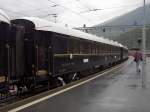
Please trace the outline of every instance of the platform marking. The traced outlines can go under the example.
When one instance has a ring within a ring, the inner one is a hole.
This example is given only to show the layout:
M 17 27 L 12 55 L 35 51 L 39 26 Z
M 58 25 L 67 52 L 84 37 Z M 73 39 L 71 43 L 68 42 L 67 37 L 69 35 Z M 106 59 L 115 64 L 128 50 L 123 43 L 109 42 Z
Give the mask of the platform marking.
M 26 104 L 13 109 L 8 111 L 9 112 L 16 112 L 26 108 L 33 105 L 41 102 L 48 99 L 60 94 L 65 92 L 69 90 L 79 86 L 86 83 L 91 81 L 101 76 L 103 76 L 103 75 L 108 73 L 118 68 L 124 64 L 124 63 L 116 67 L 102 73 L 96 76 L 84 81 L 72 86 L 57 92 L 50 95 L 44 97 L 31 102 Z

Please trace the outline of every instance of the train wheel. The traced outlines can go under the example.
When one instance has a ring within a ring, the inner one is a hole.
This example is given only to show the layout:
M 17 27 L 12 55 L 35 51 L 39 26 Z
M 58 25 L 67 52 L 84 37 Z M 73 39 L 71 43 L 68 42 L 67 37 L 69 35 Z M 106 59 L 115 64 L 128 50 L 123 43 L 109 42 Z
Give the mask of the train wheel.
M 63 78 L 61 77 L 57 77 L 58 81 L 57 84 L 58 82 L 58 86 L 62 86 L 66 85 L 66 84 Z

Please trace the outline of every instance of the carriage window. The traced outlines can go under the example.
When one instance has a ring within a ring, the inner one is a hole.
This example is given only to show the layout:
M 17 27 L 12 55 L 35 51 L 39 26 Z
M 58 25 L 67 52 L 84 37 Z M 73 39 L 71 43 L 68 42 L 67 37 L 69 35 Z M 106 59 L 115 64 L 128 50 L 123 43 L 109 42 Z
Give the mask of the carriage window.
M 96 44 L 96 54 L 100 53 L 99 52 L 99 46 L 97 42 Z
M 68 45 L 67 50 L 68 48 L 67 53 L 78 54 L 80 53 L 80 41 L 77 39 L 73 38 L 69 38 L 68 41 Z
M 79 39 L 71 38 L 73 39 L 69 39 L 68 44 L 69 45 L 69 49 L 70 53 L 77 54 L 81 53 L 80 52 L 80 40 Z
M 101 54 L 103 51 L 103 46 L 100 42 L 99 47 L 99 53 Z
M 74 47 L 73 52 L 75 54 L 79 54 L 80 52 L 80 41 L 75 39 L 73 42 L 73 49 Z
M 58 34 L 53 34 L 53 44 L 54 48 L 53 46 L 54 53 L 63 54 L 67 53 L 67 40 L 66 36 Z
M 107 53 L 108 51 L 108 44 L 104 44 L 104 50 L 105 48 L 104 52 Z
M 36 43 L 38 46 L 37 50 L 36 53 L 37 51 L 38 62 L 39 66 L 38 64 L 39 68 L 39 69 L 44 68 L 46 69 L 47 68 L 48 54 L 48 46 L 47 37 L 48 37 L 45 32 L 39 32 L 41 31 L 37 32 L 36 33 L 36 37 L 35 41 L 36 39 Z
M 72 39 L 68 39 L 68 42 L 67 53 L 78 54 L 91 54 L 92 50 L 92 43 L 90 41 L 86 41 L 82 39 L 70 38 Z
M 114 46 L 111 47 L 111 51 L 113 54 L 114 50 Z
M 80 53 L 83 54 L 87 54 L 91 53 L 90 45 L 91 44 L 87 42 L 83 40 L 82 39 L 80 46 Z
M 99 54 L 101 54 L 103 50 L 102 51 L 103 47 L 102 49 L 102 45 L 103 44 L 99 43 Z
M 73 54 L 74 45 L 72 44 L 74 43 L 73 39 L 69 38 L 68 40 L 67 53 L 69 54 Z
M 110 53 L 110 50 L 111 46 L 109 45 L 107 45 L 107 53 Z
M 82 41 L 80 41 L 80 54 L 84 54 L 84 42 Z
M 112 48 L 112 52 L 115 53 L 117 53 L 118 50 L 117 47 L 113 46 Z
M 110 54 L 112 51 L 112 44 L 110 47 Z
M 94 42 L 92 44 L 92 54 L 95 54 L 96 52 L 96 47 L 95 49 L 96 46 Z
M 116 52 L 119 53 L 120 49 L 119 47 L 116 47 Z
M 92 48 L 91 43 L 92 42 L 88 42 L 87 48 L 88 50 L 88 54 L 91 54 L 92 49 L 90 48 Z
M 98 50 L 97 54 L 101 53 L 100 52 L 100 44 L 98 43 L 97 47 L 98 45 Z
M 47 66 L 48 57 L 46 56 L 48 56 L 47 53 L 48 55 L 47 48 L 44 46 L 39 46 L 38 51 L 38 59 L 40 66 L 46 68 Z
M 113 47 L 113 52 L 116 53 L 117 51 L 116 47 Z

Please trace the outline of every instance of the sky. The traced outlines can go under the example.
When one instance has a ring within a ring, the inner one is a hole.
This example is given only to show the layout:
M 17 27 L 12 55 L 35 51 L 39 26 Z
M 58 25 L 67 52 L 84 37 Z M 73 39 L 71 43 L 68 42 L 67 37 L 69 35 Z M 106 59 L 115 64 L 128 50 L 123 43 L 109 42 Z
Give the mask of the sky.
M 91 26 L 102 23 L 106 21 L 129 12 L 143 5 L 143 0 L 0 0 L 0 9 L 4 10 L 8 15 L 12 19 L 14 19 L 26 16 L 34 16 L 49 20 L 60 24 L 64 26 L 66 23 L 68 27 L 82 27 L 84 23 L 87 26 Z M 150 0 L 146 0 L 147 5 L 150 1 Z

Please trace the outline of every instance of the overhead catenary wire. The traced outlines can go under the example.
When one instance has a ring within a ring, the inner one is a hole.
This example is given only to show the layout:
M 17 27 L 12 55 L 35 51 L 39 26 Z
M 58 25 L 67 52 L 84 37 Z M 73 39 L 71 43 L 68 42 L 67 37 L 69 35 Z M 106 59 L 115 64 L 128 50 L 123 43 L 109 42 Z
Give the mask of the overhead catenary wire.
M 29 16 L 29 15 L 22 13 L 14 11 L 4 8 L 1 7 L 0 9 L 4 10 L 8 12 L 17 14 L 18 15 Z
M 38 8 L 31 10 L 27 10 L 24 12 L 31 11 L 41 11 L 39 10 L 43 11 L 41 10 L 46 9 L 53 8 L 59 6 L 58 4 L 52 3 L 52 5 L 50 6 Z M 61 5 L 65 4 L 69 4 L 73 2 L 71 1 L 67 2 L 65 2 L 61 3 Z M 46 12 L 46 11 L 45 10 L 45 12 Z
M 91 8 L 90 8 L 84 4 L 79 1 L 80 0 L 75 0 L 77 3 L 89 10 L 91 10 Z
M 52 8 L 59 6 L 67 10 L 68 10 L 73 13 L 87 20 L 87 21 L 91 23 L 91 20 L 90 19 L 85 17 L 77 12 L 74 11 L 69 8 L 68 8 L 62 5 L 64 4 L 68 4 L 72 3 L 72 1 L 61 3 L 63 4 L 59 4 L 53 1 L 49 0 L 48 1 L 54 4 L 52 5 L 47 7 L 47 9 Z M 45 6 L 44 8 L 40 8 L 33 10 L 27 10 L 31 12 L 32 11 L 40 11 L 48 13 L 47 11 L 43 11 L 41 10 L 45 9 Z M 35 15 L 38 17 L 39 17 L 43 18 L 48 16 L 52 14 L 47 14 L 43 16 L 39 15 Z M 30 4 L 30 6 L 31 6 L 31 5 Z M 32 5 L 32 7 L 33 7 L 33 6 Z
M 87 9 L 89 10 L 87 10 L 82 12 L 78 12 L 74 11 L 69 8 L 66 7 L 61 4 L 59 4 L 51 0 L 47 0 L 54 4 L 53 6 L 48 7 L 46 8 L 50 8 L 60 6 L 64 8 L 77 15 L 85 19 L 89 22 L 93 21 L 88 18 L 82 15 L 81 14 L 81 13 L 85 13 L 94 12 L 101 10 L 105 10 L 117 8 L 130 7 L 136 6 L 140 4 L 129 5 L 123 6 L 122 6 L 107 8 L 102 8 L 104 9 L 97 8 L 93 9 L 86 6 L 79 1 L 78 0 L 74 0 L 77 2 L 81 5 Z M 43 18 L 49 16 L 49 14 L 48 14 L 41 16 L 42 15 L 37 15 L 38 17 L 42 17 Z M 63 3 L 64 4 L 68 3 L 72 3 L 72 1 L 67 2 Z M 99 15 L 98 17 L 100 18 Z
M 54 3 L 59 6 L 62 7 L 67 10 L 79 16 L 84 19 L 90 23 L 92 23 L 92 19 L 91 21 L 90 19 L 85 17 L 79 13 L 75 11 L 71 10 L 71 9 L 64 6 L 55 2 L 51 0 L 47 0 L 50 2 Z
M 51 0 L 47 0 L 50 2 L 54 4 L 56 8 L 58 6 L 63 8 L 81 17 L 90 23 L 93 24 L 94 21 L 82 15 L 81 12 L 77 12 L 70 9 L 71 8 L 66 7 L 61 4 L 55 2 Z M 129 7 L 133 6 L 131 7 L 139 5 L 139 3 L 137 4 L 129 5 L 114 7 L 106 8 L 102 9 L 98 8 L 92 9 L 93 8 L 90 9 L 90 8 L 85 6 L 79 2 L 80 1 L 74 0 L 77 2 L 87 9 L 88 9 L 90 10 L 85 11 L 88 12 L 95 12 L 101 10 L 111 9 L 118 8 Z M 45 17 L 49 16 L 49 14 L 45 14 L 47 15 L 43 15 L 42 18 Z M 99 14 L 98 16 L 97 14 L 98 18 L 100 18 Z M 40 16 L 41 18 L 41 15 Z
M 83 13 L 95 11 L 101 10 L 105 10 L 117 8 L 127 7 L 131 7 L 139 5 L 139 4 L 130 5 L 122 6 L 115 7 L 105 8 L 93 8 L 95 9 L 91 8 L 90 8 L 81 3 L 80 1 L 76 0 L 75 1 L 77 2 L 82 6 L 86 8 L 87 9 L 89 10 L 84 11 L 77 13 L 79 12 L 75 12 L 74 10 L 74 12 L 79 14 L 79 13 Z M 31 11 L 29 12 L 34 11 L 38 11 L 42 10 L 40 11 L 45 12 L 47 11 L 42 11 L 44 9 L 54 8 L 55 7 L 60 6 L 64 8 L 64 7 L 70 10 L 72 10 L 62 5 L 64 4 L 68 4 L 72 3 L 72 1 L 66 2 L 62 2 L 64 3 L 59 4 L 51 0 L 47 0 L 49 1 L 54 5 L 49 6 L 45 8 L 46 7 L 40 8 L 39 8 L 32 10 L 27 10 L 24 12 Z M 28 5 L 33 7 L 33 5 L 28 4 Z
M 122 8 L 127 7 L 131 7 L 136 6 L 141 4 L 134 4 L 132 5 L 128 5 L 115 7 L 102 8 L 98 8 L 87 10 L 80 12 L 81 13 L 88 13 L 94 11 L 109 10 L 111 9 Z
M 106 8 L 100 9 L 102 8 L 96 8 L 94 9 L 87 6 L 78 0 L 74 0 L 66 2 L 60 3 L 58 3 L 52 0 L 47 0 L 52 3 L 50 4 L 52 5 L 41 8 L 39 8 L 35 7 L 34 6 L 34 5 L 26 3 L 26 5 L 31 6 L 33 7 L 33 9 L 33 10 L 27 10 L 28 11 L 32 12 L 32 11 L 39 11 L 42 13 L 39 15 L 38 16 L 36 12 L 34 15 L 38 17 L 43 18 L 49 15 L 49 13 L 48 15 L 50 9 L 50 8 L 61 7 L 65 9 L 66 10 L 70 11 L 70 12 L 79 16 L 88 22 L 92 24 L 94 23 L 95 25 L 94 21 L 96 20 L 93 21 L 93 19 L 91 19 L 88 17 L 80 13 L 95 12 L 100 10 L 104 10 L 116 8 L 129 7 L 137 5 L 138 4 L 132 5 L 122 6 L 114 7 Z M 77 1 L 75 2 L 79 3 L 75 5 L 81 4 L 80 5 L 87 9 L 87 11 L 79 12 L 73 10 L 63 5 L 73 3 L 73 1 Z M 2 8 L 8 12 L 12 13 L 13 15 L 13 13 L 18 15 L 27 16 L 31 16 L 31 15 L 26 13 L 26 10 L 24 10 L 22 12 L 18 11 L 8 10 L 10 9 L 4 8 L 6 9 Z M 97 17 L 100 18 L 98 14 L 97 13 Z M 49 9 L 49 10 L 43 10 L 45 9 Z M 45 16 L 44 14 L 45 11 Z M 36 9 L 34 10 L 34 8 Z M 52 12 L 51 13 L 52 15 Z

